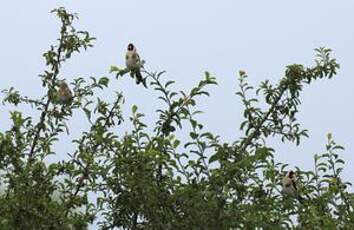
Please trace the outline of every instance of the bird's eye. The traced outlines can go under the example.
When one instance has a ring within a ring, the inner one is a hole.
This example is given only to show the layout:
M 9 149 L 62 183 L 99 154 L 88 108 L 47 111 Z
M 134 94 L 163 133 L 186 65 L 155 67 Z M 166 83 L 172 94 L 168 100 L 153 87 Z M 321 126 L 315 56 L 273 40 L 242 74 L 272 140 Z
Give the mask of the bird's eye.
M 134 47 L 133 44 L 129 44 L 128 46 L 128 50 L 131 51 L 135 48 Z

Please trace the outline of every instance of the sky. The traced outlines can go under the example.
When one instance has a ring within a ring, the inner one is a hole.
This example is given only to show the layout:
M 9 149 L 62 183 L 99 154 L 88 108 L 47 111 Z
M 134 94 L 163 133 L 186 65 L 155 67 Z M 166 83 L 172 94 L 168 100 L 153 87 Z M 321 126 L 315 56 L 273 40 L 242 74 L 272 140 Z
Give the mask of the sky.
M 345 179 L 354 182 L 354 143 L 352 138 L 354 110 L 350 103 L 354 95 L 354 70 L 353 59 L 354 29 L 352 29 L 354 1 L 307 0 L 289 1 L 274 0 L 264 1 L 245 1 L 227 0 L 221 1 L 201 0 L 189 1 L 185 0 L 175 1 L 152 0 L 148 1 L 63 1 L 22 1 L 14 0 L 1 2 L 0 25 L 1 30 L 0 43 L 0 54 L 1 66 L 0 89 L 13 86 L 26 96 L 40 97 L 44 92 L 40 87 L 40 80 L 38 76 L 45 68 L 44 61 L 41 55 L 58 38 L 59 24 L 55 16 L 49 13 L 53 8 L 64 6 L 67 10 L 78 13 L 80 20 L 75 24 L 78 29 L 89 31 L 96 39 L 94 48 L 75 56 L 63 66 L 61 77 L 70 80 L 76 77 L 103 76 L 114 77 L 108 73 L 111 65 L 123 66 L 126 45 L 132 41 L 137 47 L 141 57 L 146 61 L 146 69 L 153 71 L 167 70 L 165 78 L 176 81 L 175 89 L 187 91 L 203 78 L 204 71 L 209 71 L 218 81 L 218 87 L 210 87 L 211 97 L 198 99 L 199 108 L 205 112 L 199 117 L 207 130 L 220 135 L 224 141 L 232 141 L 240 137 L 239 125 L 242 120 L 242 106 L 239 99 L 235 94 L 237 90 L 237 72 L 242 69 L 248 73 L 250 83 L 256 86 L 263 80 L 268 79 L 274 83 L 281 78 L 287 65 L 296 63 L 312 66 L 314 57 L 314 49 L 323 46 L 333 49 L 333 55 L 342 66 L 336 77 L 330 80 L 319 80 L 305 87 L 301 95 L 302 104 L 298 118 L 303 127 L 309 130 L 310 139 L 304 139 L 300 147 L 293 144 L 282 144 L 279 139 L 269 141 L 276 150 L 276 159 L 293 167 L 297 166 L 305 170 L 313 169 L 313 154 L 324 152 L 327 133 L 331 132 L 337 142 L 346 148 L 340 155 L 347 161 L 343 174 Z M 137 104 L 140 111 L 146 114 L 145 122 L 153 126 L 156 116 L 156 110 L 160 102 L 156 100 L 157 94 L 151 90 L 146 90 L 134 83 L 129 76 L 119 81 L 112 81 L 114 89 L 124 93 L 126 100 L 124 108 L 128 117 L 132 105 Z M 0 106 L 0 132 L 9 127 L 9 111 L 16 108 Z M 74 116 L 72 123 L 75 126 L 71 138 L 87 127 L 87 123 Z M 69 137 L 63 136 L 64 145 L 57 146 L 58 150 L 64 152 L 70 151 Z M 31 111 L 29 107 L 23 107 L 28 115 L 39 116 L 37 111 Z

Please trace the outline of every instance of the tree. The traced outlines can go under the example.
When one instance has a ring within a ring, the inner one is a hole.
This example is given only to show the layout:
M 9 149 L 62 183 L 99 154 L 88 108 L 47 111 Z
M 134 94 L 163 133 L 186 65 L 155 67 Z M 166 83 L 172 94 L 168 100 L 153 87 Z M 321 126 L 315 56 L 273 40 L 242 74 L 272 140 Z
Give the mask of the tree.
M 12 126 L 9 130 L 0 132 L 0 187 L 3 191 L 0 197 L 0 224 L 3 229 L 85 229 L 96 220 L 98 226 L 102 229 L 285 229 L 291 228 L 320 229 L 354 229 L 354 196 L 347 188 L 352 185 L 341 178 L 344 162 L 337 153 L 344 148 L 335 143 L 330 133 L 324 154 L 314 155 L 314 170 L 306 171 L 296 168 L 299 195 L 304 197 L 302 202 L 281 193 L 281 179 L 289 169 L 287 165 L 274 160 L 274 149 L 266 143 L 269 137 L 277 136 L 284 142 L 293 142 L 299 146 L 303 137 L 308 137 L 307 130 L 302 129 L 296 118 L 303 88 L 317 79 L 332 78 L 340 66 L 330 56 L 330 49 L 322 48 L 316 49 L 316 60 L 313 68 L 296 64 L 287 66 L 284 76 L 275 84 L 265 80 L 255 89 L 247 83 L 246 71 L 239 71 L 239 96 L 244 107 L 244 121 L 239 125 L 245 136 L 231 143 L 222 143 L 218 136 L 206 131 L 198 120 L 197 99 L 209 95 L 205 88 L 217 84 L 215 78 L 207 71 L 202 81 L 188 92 L 171 90 L 174 81 L 163 81 L 164 72 L 153 72 L 143 69 L 143 73 L 150 84 L 150 88 L 159 94 L 158 99 L 162 102 L 158 118 L 152 132 L 147 131 L 147 126 L 143 121 L 144 114 L 134 104 L 129 119 L 134 128 L 126 134 L 118 133 L 113 129 L 125 122 L 122 112 L 123 94 L 119 92 L 114 93 L 114 101 L 110 102 L 102 98 L 94 99 L 98 91 L 109 90 L 111 81 L 126 75 L 126 70 L 112 65 L 111 72 L 115 77 L 77 78 L 70 83 L 74 93 L 72 101 L 63 104 L 58 98 L 58 87 L 62 82 L 60 78 L 61 66 L 76 53 L 91 47 L 94 39 L 87 31 L 77 31 L 72 24 L 77 17 L 62 8 L 53 10 L 61 22 L 58 44 L 52 46 L 44 55 L 48 69 L 40 76 L 47 93 L 38 99 L 23 96 L 13 88 L 4 91 L 3 103 L 12 105 L 27 104 L 39 111 L 39 117 L 27 117 L 20 111 L 10 111 Z M 49 155 L 56 154 L 53 144 L 59 142 L 59 137 L 69 130 L 67 122 L 75 112 L 88 121 L 89 127 L 79 138 L 71 140 L 75 149 L 66 159 L 51 164 L 46 161 Z M 177 128 L 190 135 L 185 143 L 175 133 Z M 253 92 L 255 97 L 248 96 Z

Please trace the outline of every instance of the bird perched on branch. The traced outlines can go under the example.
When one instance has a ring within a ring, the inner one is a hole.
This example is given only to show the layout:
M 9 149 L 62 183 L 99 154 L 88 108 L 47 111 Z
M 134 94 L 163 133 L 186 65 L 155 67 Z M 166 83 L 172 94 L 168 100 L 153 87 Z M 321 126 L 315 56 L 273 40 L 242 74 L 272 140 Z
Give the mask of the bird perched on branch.
M 138 85 L 141 81 L 146 89 L 147 88 L 146 83 L 146 79 L 144 79 L 141 73 L 140 68 L 142 67 L 142 63 L 140 59 L 139 55 L 135 46 L 131 43 L 129 43 L 127 48 L 126 57 L 125 55 L 126 65 L 127 69 L 129 70 L 132 77 L 135 77 L 136 81 L 136 82 Z
M 284 178 L 283 176 L 282 183 L 282 191 L 283 195 L 295 197 L 300 201 L 298 202 L 302 203 L 303 200 L 301 196 L 299 195 L 296 184 L 296 178 L 295 174 L 292 170 L 288 172 Z
M 59 86 L 58 94 L 60 103 L 64 105 L 68 105 L 71 104 L 73 97 L 73 95 L 70 89 L 65 81 L 62 81 Z

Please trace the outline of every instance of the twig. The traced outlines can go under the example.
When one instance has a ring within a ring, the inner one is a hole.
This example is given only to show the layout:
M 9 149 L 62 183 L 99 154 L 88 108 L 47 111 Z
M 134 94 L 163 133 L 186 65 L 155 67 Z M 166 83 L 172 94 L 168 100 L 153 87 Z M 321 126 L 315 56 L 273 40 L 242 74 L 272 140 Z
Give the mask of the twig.
M 45 118 L 47 114 L 49 106 L 51 102 L 51 97 L 48 96 L 43 110 L 41 114 L 39 123 L 37 125 L 37 130 L 34 137 L 29 154 L 28 158 L 28 162 L 29 164 L 32 162 L 35 150 L 38 140 L 40 136 L 40 132 L 42 131 L 44 124 Z M 60 60 L 62 50 L 62 46 L 64 37 L 65 30 L 65 26 L 63 23 L 61 31 L 61 35 L 57 52 L 57 56 L 56 65 L 52 67 L 54 71 L 52 80 L 48 93 L 55 87 L 55 80 L 59 73 L 59 70 L 61 59 Z
M 75 192 L 74 192 L 72 197 L 78 196 L 77 195 L 84 184 L 84 180 L 88 178 L 89 169 L 91 166 L 90 162 L 84 167 L 82 175 L 79 180 Z M 110 111 L 109 112 L 108 116 L 105 119 L 104 127 L 106 127 L 108 124 L 109 120 L 113 117 L 115 108 L 117 107 L 119 102 L 119 97 L 115 102 Z M 96 152 L 100 144 L 95 144 L 92 148 L 92 153 Z M 65 214 L 66 217 L 69 213 L 70 209 L 72 205 L 70 201 L 69 203 Z M 75 163 L 78 160 L 74 160 Z M 79 165 L 83 166 L 82 165 L 81 162 Z
M 254 131 L 245 139 L 241 142 L 240 147 L 240 152 L 241 152 L 245 151 L 248 146 L 250 145 L 254 138 L 256 138 L 260 130 L 264 123 L 268 118 L 274 110 L 279 101 L 283 95 L 287 88 L 288 87 L 284 87 L 281 83 L 279 87 L 281 90 L 279 93 L 279 94 L 272 105 L 267 112 L 256 126 Z

